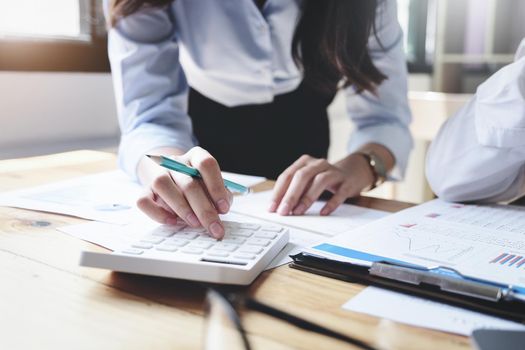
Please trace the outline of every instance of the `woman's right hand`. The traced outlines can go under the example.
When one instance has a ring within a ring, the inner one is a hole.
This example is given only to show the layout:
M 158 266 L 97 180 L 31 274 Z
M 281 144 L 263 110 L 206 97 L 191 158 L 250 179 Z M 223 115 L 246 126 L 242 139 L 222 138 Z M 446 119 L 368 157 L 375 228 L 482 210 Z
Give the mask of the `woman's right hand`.
M 170 157 L 184 163 L 199 170 L 203 179 L 195 178 L 176 172 L 163 169 L 159 165 L 148 159 L 144 159 L 140 164 L 139 175 L 143 183 L 148 184 L 147 193 L 137 201 L 138 207 L 150 217 L 163 224 L 176 224 L 182 221 L 193 228 L 204 227 L 216 238 L 221 239 L 224 235 L 224 227 L 218 214 L 225 214 L 229 211 L 233 198 L 232 193 L 225 188 L 218 163 L 207 151 L 199 147 L 195 147 L 184 154 Z M 163 149 L 162 155 L 169 154 Z

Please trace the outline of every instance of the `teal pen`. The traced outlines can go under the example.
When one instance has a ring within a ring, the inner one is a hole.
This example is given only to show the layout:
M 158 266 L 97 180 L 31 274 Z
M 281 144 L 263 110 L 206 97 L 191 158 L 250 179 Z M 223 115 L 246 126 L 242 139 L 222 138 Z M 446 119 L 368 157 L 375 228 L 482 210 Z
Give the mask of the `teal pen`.
M 171 170 L 179 172 L 195 178 L 203 179 L 200 173 L 197 169 L 190 167 L 185 164 L 164 156 L 145 155 L 161 166 Z M 229 189 L 242 194 L 248 194 L 251 190 L 247 187 L 229 180 L 224 179 L 224 185 Z

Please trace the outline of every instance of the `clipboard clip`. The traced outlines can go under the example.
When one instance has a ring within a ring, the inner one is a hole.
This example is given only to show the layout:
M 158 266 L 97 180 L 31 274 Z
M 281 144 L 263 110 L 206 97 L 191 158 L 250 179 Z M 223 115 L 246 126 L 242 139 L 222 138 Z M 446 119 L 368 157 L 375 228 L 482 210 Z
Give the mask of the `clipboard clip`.
M 449 269 L 461 278 L 449 276 L 431 271 L 436 269 L 425 269 L 423 270 L 412 267 L 404 266 L 381 261 L 373 263 L 369 270 L 370 275 L 407 283 L 415 285 L 428 285 L 437 287 L 442 291 L 448 292 L 495 302 L 512 299 L 512 287 L 502 287 L 466 279 L 453 269 Z

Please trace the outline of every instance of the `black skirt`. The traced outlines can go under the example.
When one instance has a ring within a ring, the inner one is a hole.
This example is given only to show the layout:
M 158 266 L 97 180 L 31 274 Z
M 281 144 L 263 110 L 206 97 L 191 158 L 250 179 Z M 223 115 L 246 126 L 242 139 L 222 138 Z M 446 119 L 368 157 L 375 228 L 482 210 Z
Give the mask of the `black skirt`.
M 239 173 L 263 176 L 275 180 L 278 175 L 302 155 L 306 154 L 320 158 L 326 158 L 329 145 L 329 127 L 327 113 L 327 107 L 335 97 L 323 95 L 301 84 L 295 91 L 276 96 L 272 103 L 227 107 L 212 100 L 193 89 L 189 92 L 189 114 L 192 120 L 194 133 L 201 147 L 210 152 L 217 160 L 222 170 Z

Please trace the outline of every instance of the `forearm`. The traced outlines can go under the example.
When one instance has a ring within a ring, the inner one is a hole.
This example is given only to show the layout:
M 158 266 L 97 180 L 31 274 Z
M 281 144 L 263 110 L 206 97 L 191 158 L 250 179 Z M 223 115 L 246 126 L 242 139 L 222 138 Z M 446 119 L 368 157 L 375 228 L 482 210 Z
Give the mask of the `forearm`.
M 366 188 L 372 185 L 375 177 L 366 159 L 358 153 L 352 153 L 335 163 L 336 166 L 342 169 L 346 173 L 353 173 L 357 174 L 357 181 L 356 186 L 360 186 L 362 188 Z M 382 145 L 375 143 L 367 143 L 359 148 L 357 151 L 367 153 L 373 153 L 383 161 L 387 172 L 391 171 L 395 165 L 395 159 L 389 149 Z

